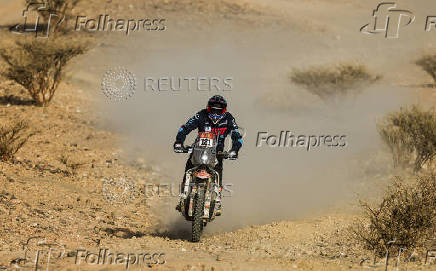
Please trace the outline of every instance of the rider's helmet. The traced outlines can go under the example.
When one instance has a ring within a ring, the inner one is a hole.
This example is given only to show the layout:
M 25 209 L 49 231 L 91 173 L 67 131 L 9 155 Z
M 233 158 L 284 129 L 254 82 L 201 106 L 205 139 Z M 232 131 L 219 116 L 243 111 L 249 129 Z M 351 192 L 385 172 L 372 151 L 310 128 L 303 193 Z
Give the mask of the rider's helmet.
M 225 111 L 226 113 L 227 104 L 226 100 L 220 95 L 213 95 L 209 100 L 207 106 L 208 117 L 215 121 L 221 119 L 224 115 Z

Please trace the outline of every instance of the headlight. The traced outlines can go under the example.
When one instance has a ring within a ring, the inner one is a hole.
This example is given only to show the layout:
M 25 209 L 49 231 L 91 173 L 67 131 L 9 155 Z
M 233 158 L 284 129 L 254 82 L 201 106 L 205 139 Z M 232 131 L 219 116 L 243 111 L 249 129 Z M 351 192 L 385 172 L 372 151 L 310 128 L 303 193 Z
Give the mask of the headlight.
M 207 163 L 208 161 L 208 156 L 206 152 L 203 152 L 203 153 L 200 158 L 201 162 L 203 163 Z

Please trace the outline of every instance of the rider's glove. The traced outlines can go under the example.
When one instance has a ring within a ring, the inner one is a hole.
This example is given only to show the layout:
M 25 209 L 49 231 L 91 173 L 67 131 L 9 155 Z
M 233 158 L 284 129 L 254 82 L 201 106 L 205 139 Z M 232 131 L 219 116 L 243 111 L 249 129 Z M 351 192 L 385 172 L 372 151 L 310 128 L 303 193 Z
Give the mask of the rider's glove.
M 231 150 L 228 154 L 228 159 L 231 160 L 236 160 L 238 157 L 238 152 L 233 150 Z
M 183 153 L 184 151 L 183 143 L 177 142 L 175 142 L 173 146 L 174 152 L 179 153 Z

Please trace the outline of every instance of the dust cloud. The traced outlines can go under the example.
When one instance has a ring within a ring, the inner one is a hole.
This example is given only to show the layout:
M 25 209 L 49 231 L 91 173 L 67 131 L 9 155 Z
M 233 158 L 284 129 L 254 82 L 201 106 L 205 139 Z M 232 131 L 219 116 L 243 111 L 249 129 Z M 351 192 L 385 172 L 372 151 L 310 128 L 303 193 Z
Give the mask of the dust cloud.
M 177 31 L 145 35 L 133 35 L 122 40 L 109 39 L 91 54 L 87 61 L 94 64 L 92 73 L 100 76 L 116 64 L 125 67 L 137 76 L 137 90 L 133 98 L 123 102 L 111 102 L 101 94 L 100 110 L 105 117 L 104 126 L 125 136 L 124 147 L 132 160 L 142 156 L 166 177 L 165 181 L 180 183 L 187 156 L 173 153 L 172 147 L 178 128 L 190 117 L 205 106 L 208 98 L 214 94 L 222 94 L 229 102 L 228 110 L 235 116 L 237 123 L 247 131 L 238 161 L 224 161 L 224 183 L 231 184 L 232 195 L 223 199 L 224 214 L 206 228 L 206 232 L 225 231 L 248 225 L 295 218 L 319 211 L 352 198 L 354 185 L 357 181 L 352 173 L 353 161 L 357 158 L 364 160 L 382 148 L 376 130 L 376 119 L 411 102 L 409 89 L 393 84 L 390 75 L 379 83 L 367 88 L 357 97 L 345 99 L 336 105 L 326 104 L 306 91 L 290 83 L 288 77 L 291 68 L 349 60 L 358 60 L 367 65 L 371 71 L 385 75 L 384 71 L 387 67 L 392 72 L 394 64 L 385 64 L 379 59 L 385 54 L 379 42 L 363 45 L 352 37 L 338 39 L 333 35 L 320 36 L 280 29 L 275 30 L 265 29 L 237 32 L 218 28 L 207 31 Z M 308 151 L 304 148 L 286 148 L 256 147 L 257 133 L 263 131 L 277 135 L 286 129 L 297 135 L 346 135 L 347 147 L 339 148 L 319 147 Z M 144 77 L 178 77 L 232 77 L 233 90 L 222 92 L 200 91 L 144 91 Z M 174 209 L 175 199 L 161 209 L 163 223 L 167 223 L 171 231 L 189 226 Z M 272 103 L 264 103 L 268 97 L 289 106 L 280 109 Z M 93 80 L 92 87 L 99 88 L 98 80 Z M 375 57 L 369 58 L 361 57 L 371 54 Z

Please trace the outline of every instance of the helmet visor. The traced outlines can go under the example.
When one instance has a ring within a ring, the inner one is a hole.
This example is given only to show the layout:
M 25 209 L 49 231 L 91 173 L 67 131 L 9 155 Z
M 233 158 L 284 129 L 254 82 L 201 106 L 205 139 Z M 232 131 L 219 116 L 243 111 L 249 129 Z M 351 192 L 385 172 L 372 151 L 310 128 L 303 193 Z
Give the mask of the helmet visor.
M 210 113 L 216 115 L 220 115 L 224 113 L 224 109 L 223 108 L 215 107 L 211 107 L 210 109 Z

